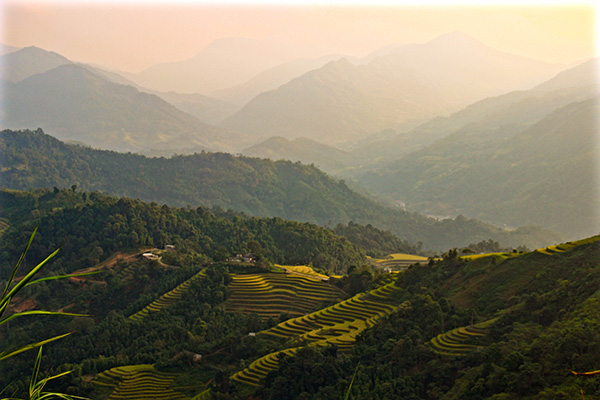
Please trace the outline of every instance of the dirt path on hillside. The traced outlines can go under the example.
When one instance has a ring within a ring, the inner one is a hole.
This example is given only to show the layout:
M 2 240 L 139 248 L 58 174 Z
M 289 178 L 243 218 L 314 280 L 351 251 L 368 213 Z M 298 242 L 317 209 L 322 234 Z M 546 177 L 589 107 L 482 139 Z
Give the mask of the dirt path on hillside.
M 119 251 L 114 254 L 104 261 L 92 267 L 87 268 L 75 271 L 73 274 L 77 274 L 93 272 L 112 269 L 116 266 L 118 262 L 122 261 L 129 263 L 135 261 L 142 253 L 159 250 L 155 248 L 146 248 L 134 252 L 126 253 Z M 82 282 L 98 284 L 106 284 L 106 281 L 94 280 L 92 275 L 90 276 L 81 276 L 68 278 L 73 282 Z

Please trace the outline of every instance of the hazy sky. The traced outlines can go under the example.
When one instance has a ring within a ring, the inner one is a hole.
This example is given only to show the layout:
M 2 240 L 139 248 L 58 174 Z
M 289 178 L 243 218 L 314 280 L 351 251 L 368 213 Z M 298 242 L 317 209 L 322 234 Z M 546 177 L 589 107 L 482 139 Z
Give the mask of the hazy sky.
M 57 52 L 72 60 L 98 64 L 130 72 L 138 72 L 159 62 L 184 60 L 191 57 L 215 39 L 226 37 L 270 38 L 286 42 L 302 56 L 314 57 L 331 53 L 360 56 L 392 43 L 421 43 L 447 32 L 461 31 L 495 48 L 549 62 L 572 64 L 595 56 L 595 8 L 591 3 L 575 6 L 558 5 L 504 6 L 443 5 L 422 7 L 406 4 L 399 6 L 380 5 L 375 7 L 363 5 L 344 6 L 335 4 L 302 6 L 285 4 L 241 3 L 227 5 L 181 2 L 177 4 L 156 2 L 67 2 L 16 0 L 3 0 L 2 5 L 2 24 L 1 43 L 19 47 L 33 45 Z

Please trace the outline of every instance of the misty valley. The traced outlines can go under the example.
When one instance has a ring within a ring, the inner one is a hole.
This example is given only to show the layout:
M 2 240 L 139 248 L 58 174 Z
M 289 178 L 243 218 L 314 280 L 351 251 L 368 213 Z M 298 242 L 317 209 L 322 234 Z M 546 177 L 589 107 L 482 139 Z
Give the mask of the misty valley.
M 79 62 L 43 46 L 1 46 L 0 179 L 0 393 L 1 399 L 175 399 L 179 400 L 488 399 L 600 399 L 600 311 L 599 104 L 598 58 L 556 63 L 503 51 L 460 31 L 449 32 L 428 40 L 383 46 L 361 56 L 330 53 L 302 56 L 289 44 L 263 39 L 220 37 L 184 61 L 163 61 L 136 73 L 94 63 Z

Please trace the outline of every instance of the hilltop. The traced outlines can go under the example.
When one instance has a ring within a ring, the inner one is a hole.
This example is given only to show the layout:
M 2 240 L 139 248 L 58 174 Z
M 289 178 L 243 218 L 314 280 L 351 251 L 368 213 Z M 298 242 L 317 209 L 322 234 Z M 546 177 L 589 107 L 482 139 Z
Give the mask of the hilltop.
M 6 277 L 11 267 L 11 262 L 22 250 L 20 244 L 23 238 L 39 222 L 40 236 L 29 252 L 32 259 L 39 259 L 52 248 L 59 247 L 64 241 L 63 250 L 54 263 L 56 268 L 71 272 L 84 266 L 93 266 L 116 251 L 152 247 L 164 248 L 168 244 L 173 244 L 184 252 L 194 252 L 220 261 L 237 252 L 245 252 L 249 242 L 257 242 L 263 256 L 273 262 L 290 265 L 314 263 L 320 267 L 341 271 L 349 266 L 361 263 L 365 255 L 358 247 L 327 229 L 312 224 L 287 221 L 277 218 L 258 218 L 204 208 L 173 208 L 126 198 L 115 198 L 95 192 L 78 192 L 73 189 L 51 190 L 46 189 L 32 192 L 0 190 L 0 214 L 5 222 L 9 225 L 0 237 L 0 245 L 5 255 L 0 271 L 2 277 Z
M 41 73 L 36 74 L 18 82 L 7 82 L 4 95 L 5 105 L 3 123 L 5 128 L 19 128 L 28 127 L 34 129 L 43 126 L 62 140 L 74 140 L 96 147 L 126 151 L 155 148 L 174 148 L 200 146 L 207 148 L 212 147 L 229 134 L 215 127 L 203 123 L 194 117 L 178 109 L 155 95 L 142 92 L 133 87 L 112 82 L 90 69 L 74 64 L 65 64 Z

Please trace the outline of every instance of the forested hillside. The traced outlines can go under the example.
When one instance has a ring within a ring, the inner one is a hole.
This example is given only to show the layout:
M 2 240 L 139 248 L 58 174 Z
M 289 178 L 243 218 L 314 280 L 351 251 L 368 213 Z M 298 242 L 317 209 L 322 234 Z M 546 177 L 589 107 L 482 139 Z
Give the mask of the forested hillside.
M 349 169 L 341 175 L 351 177 L 372 192 L 406 204 L 408 209 L 429 215 L 452 215 L 463 214 L 499 225 L 535 224 L 574 237 L 586 237 L 600 231 L 600 217 L 597 206 L 595 161 L 598 157 L 595 122 L 598 111 L 598 59 L 591 60 L 564 71 L 553 78 L 527 91 L 517 91 L 481 100 L 450 116 L 435 118 L 409 132 L 386 132 L 358 143 L 352 154 L 356 160 L 363 159 L 361 167 Z
M 27 192 L 0 190 L 0 216 L 10 225 L 0 238 L 1 260 L 0 279 L 7 278 L 13 262 L 18 256 L 28 236 L 38 223 L 40 232 L 28 255 L 31 260 L 40 260 L 60 246 L 62 250 L 54 263 L 53 271 L 71 272 L 75 270 L 93 266 L 118 251 L 152 247 L 162 248 L 168 244 L 174 245 L 182 251 L 200 254 L 206 259 L 224 260 L 228 256 L 249 251 L 249 243 L 256 242 L 262 256 L 270 261 L 290 265 L 311 263 L 326 270 L 342 272 L 351 265 L 359 265 L 365 257 L 363 251 L 345 239 L 324 228 L 309 224 L 283 220 L 279 218 L 265 218 L 247 217 L 231 212 L 218 215 L 203 207 L 193 208 L 172 208 L 125 198 L 116 198 L 96 193 L 81 192 L 70 189 Z
M 573 248 L 573 243 L 520 255 L 500 254 L 466 260 L 449 253 L 444 260 L 428 266 L 414 267 L 398 275 L 396 284 L 401 288 L 397 300 L 401 305 L 400 310 L 385 318 L 359 337 L 350 358 L 342 357 L 333 348 L 319 349 L 308 347 L 281 361 L 277 370 L 267 376 L 260 398 L 273 400 L 282 398 L 341 399 L 350 387 L 351 399 L 531 399 L 550 400 L 583 398 L 600 399 L 600 375 L 578 376 L 571 372 L 598 371 L 600 348 L 600 243 L 596 237 Z
M 599 152 L 594 121 L 599 109 L 598 96 L 582 101 L 573 102 L 556 110 L 529 127 L 484 127 L 474 124 L 466 125 L 444 139 L 388 165 L 364 174 L 359 181 L 375 193 L 383 193 L 411 205 L 411 209 L 438 215 L 462 213 L 496 223 L 518 224 L 527 221 L 576 237 L 584 237 L 597 233 L 600 228 L 600 217 L 597 206 L 596 167 Z
M 352 191 L 343 182 L 333 179 L 314 167 L 285 161 L 271 161 L 219 153 L 205 153 L 169 158 L 149 158 L 132 154 L 123 154 L 67 145 L 45 134 L 41 130 L 16 132 L 5 130 L 0 135 L 1 168 L 0 177 L 5 187 L 19 190 L 32 188 L 77 186 L 87 191 L 102 190 L 114 195 L 131 197 L 177 206 L 217 206 L 260 216 L 277 216 L 285 219 L 308 222 L 331 226 L 351 221 L 387 230 L 412 243 L 422 242 L 425 249 L 442 250 L 494 238 L 505 246 L 525 245 L 532 248 L 557 242 L 562 239 L 552 233 L 533 227 L 520 228 L 513 231 L 503 230 L 482 222 L 462 217 L 440 221 L 413 213 L 387 208 Z
M 75 333 L 44 348 L 43 368 L 50 373 L 74 370 L 53 385 L 57 390 L 98 399 L 149 397 L 190 399 L 197 395 L 227 400 L 300 398 L 339 400 L 349 389 L 353 398 L 408 399 L 523 398 L 556 400 L 581 396 L 592 400 L 600 397 L 600 376 L 575 376 L 571 372 L 597 371 L 600 348 L 600 236 L 532 251 L 461 256 L 451 249 L 440 260 L 412 266 L 396 275 L 388 275 L 362 263 L 364 252 L 324 228 L 277 219 L 249 218 L 230 212 L 217 215 L 206 208 L 173 208 L 73 190 L 1 191 L 1 220 L 9 225 L 1 237 L 3 272 L 14 263 L 30 230 L 39 220 L 39 230 L 25 264 L 32 266 L 62 243 L 59 255 L 46 270 L 49 274 L 95 269 L 98 274 L 69 280 L 43 283 L 24 292 L 14 303 L 18 309 L 48 309 L 90 314 L 91 318 L 44 316 L 21 318 L 0 329 L 0 339 L 10 347 L 66 332 Z M 261 298 L 299 292 L 320 309 L 292 318 L 284 312 L 277 317 L 254 313 L 245 308 L 261 307 Z M 287 263 L 333 263 L 329 271 L 348 271 L 347 275 L 324 284 L 318 276 L 311 284 L 307 276 L 292 276 L 268 265 L 272 259 Z M 0 365 L 0 374 L 11 382 L 11 390 L 24 390 L 34 357 L 28 351 Z M 350 236 L 362 234 L 377 242 L 372 249 L 382 251 L 382 244 L 394 242 L 384 231 L 352 225 L 337 228 Z M 252 264 L 214 261 L 241 250 L 253 249 L 263 260 Z M 175 250 L 151 250 L 161 258 L 152 262 L 137 255 L 144 249 L 174 244 Z M 239 303 L 247 295 L 255 302 Z M 335 296 L 323 303 L 325 292 Z

